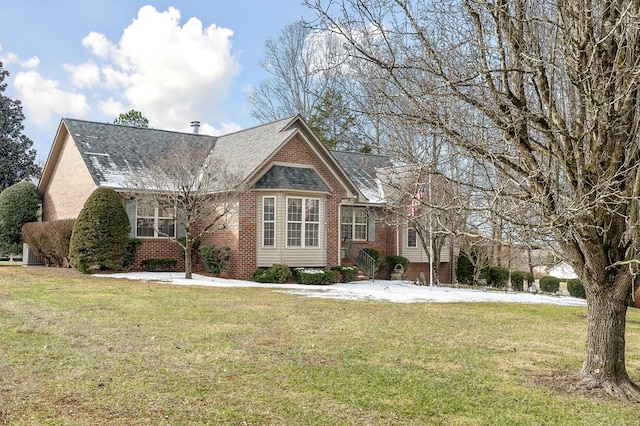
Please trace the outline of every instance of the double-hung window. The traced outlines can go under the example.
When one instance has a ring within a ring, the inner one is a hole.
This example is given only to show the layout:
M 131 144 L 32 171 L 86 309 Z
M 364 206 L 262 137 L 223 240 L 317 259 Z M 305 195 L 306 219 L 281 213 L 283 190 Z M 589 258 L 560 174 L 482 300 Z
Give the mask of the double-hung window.
M 270 196 L 263 198 L 263 247 L 275 247 L 275 197 Z
M 319 247 L 320 204 L 320 200 L 315 198 L 299 198 L 289 197 L 287 200 L 287 247 Z
M 364 241 L 367 240 L 367 224 L 368 218 L 366 208 L 350 207 L 342 207 L 341 227 L 342 237 L 344 239 Z
M 412 227 L 407 227 L 407 247 L 410 248 L 416 248 L 417 246 L 417 236 L 416 229 Z
M 174 214 L 175 209 L 168 204 L 160 204 L 150 203 L 142 201 L 138 201 L 136 205 L 136 237 L 175 237 L 176 233 L 176 223 Z

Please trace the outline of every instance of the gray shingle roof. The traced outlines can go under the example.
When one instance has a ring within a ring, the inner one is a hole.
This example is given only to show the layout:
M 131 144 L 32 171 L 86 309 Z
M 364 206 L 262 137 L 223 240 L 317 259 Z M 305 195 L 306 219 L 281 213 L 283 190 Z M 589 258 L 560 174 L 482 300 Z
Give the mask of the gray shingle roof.
M 75 143 L 96 185 L 118 188 L 126 188 L 131 174 L 145 168 L 150 162 L 166 153 L 172 145 L 182 140 L 186 140 L 195 145 L 209 145 L 212 149 L 217 138 L 211 136 L 192 134 L 112 124 L 70 119 L 62 119 Z
M 61 121 L 73 139 L 96 185 L 123 189 L 127 188 L 132 174 L 144 169 L 155 159 L 167 152 L 174 143 L 185 140 L 195 145 L 210 147 L 212 156 L 227 162 L 244 181 L 262 165 L 301 128 L 296 116 L 217 137 L 205 135 L 110 124 L 65 118 Z M 367 199 L 371 203 L 384 203 L 384 195 L 376 170 L 391 166 L 388 157 L 352 152 L 331 151 L 331 155 L 346 175 Z M 259 183 L 265 187 L 280 185 L 286 188 L 331 191 L 312 169 L 278 166 L 271 169 Z
M 254 187 L 260 189 L 287 189 L 306 190 L 327 192 L 331 192 L 329 188 L 320 177 L 314 169 L 308 168 L 273 165 L 256 183 Z
M 385 200 L 385 196 L 378 174 L 377 170 L 391 167 L 392 164 L 389 157 L 380 155 L 367 154 L 356 152 L 332 151 L 330 152 L 349 177 L 367 199 L 371 203 L 383 203 Z

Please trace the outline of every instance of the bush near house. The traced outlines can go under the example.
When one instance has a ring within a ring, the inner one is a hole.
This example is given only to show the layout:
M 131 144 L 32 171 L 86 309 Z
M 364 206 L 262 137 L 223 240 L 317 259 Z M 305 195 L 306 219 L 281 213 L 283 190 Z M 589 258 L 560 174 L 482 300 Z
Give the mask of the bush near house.
M 465 253 L 461 252 L 456 263 L 455 271 L 458 282 L 467 285 L 473 284 L 473 279 L 474 267 L 471 261 Z
M 21 181 L 4 189 L 0 194 L 0 254 L 15 254 L 22 253 L 22 227 L 25 223 L 34 222 L 38 219 L 39 199 L 35 187 L 32 183 L 25 181 Z
M 534 279 L 533 275 L 529 272 L 521 271 L 511 271 L 511 280 L 512 288 L 517 291 L 521 291 L 524 289 L 524 285 L 525 279 L 529 285 L 530 284 L 533 283 Z
M 330 269 L 338 273 L 337 280 L 343 283 L 346 283 L 354 281 L 358 278 L 358 268 L 350 266 L 345 266 L 337 265 L 339 266 L 334 266 Z
M 230 247 L 224 246 L 217 246 L 213 244 L 200 246 L 200 256 L 205 266 L 210 272 L 216 276 L 219 275 L 226 266 L 230 258 Z
M 579 298 L 586 299 L 586 293 L 583 285 L 580 279 L 571 279 L 567 280 L 567 290 L 571 296 Z
M 123 261 L 123 268 L 127 271 L 129 271 L 135 262 L 136 258 L 137 251 L 142 244 L 142 240 L 138 238 L 130 238 L 127 244 L 126 249 L 125 255 Z
M 174 271 L 177 263 L 177 259 L 164 258 L 160 259 L 146 259 L 142 261 L 142 269 L 146 271 L 153 272 L 170 272 Z
M 375 262 L 376 267 L 376 271 L 387 268 L 386 267 L 386 266 L 383 261 L 384 261 L 383 257 L 380 251 L 376 249 L 372 248 L 363 248 L 363 251 L 373 258 Z
M 560 279 L 555 277 L 549 276 L 545 276 L 540 279 L 540 287 L 541 291 L 546 292 L 554 293 L 558 291 L 559 287 Z
M 29 249 L 47 265 L 53 264 L 58 267 L 65 266 L 65 261 L 68 267 L 68 261 L 70 242 L 75 222 L 75 219 L 65 219 L 45 222 L 33 222 L 25 223 L 22 227 L 22 231 L 23 241 L 29 245 Z
M 386 257 L 386 264 L 390 273 L 393 273 L 395 268 L 398 264 L 402 265 L 404 271 L 406 271 L 408 268 L 410 261 L 406 257 L 397 255 L 390 255 Z
M 252 278 L 253 281 L 263 283 L 284 283 L 288 281 L 293 275 L 290 269 L 287 265 L 279 264 L 274 264 L 270 269 L 258 268 Z
M 296 268 L 294 270 L 296 277 L 297 282 L 300 284 L 309 285 L 332 284 L 336 283 L 338 279 L 338 275 L 336 271 L 332 270 L 328 270 L 312 268 Z
M 91 195 L 85 203 L 75 223 L 71 240 L 69 252 L 69 260 L 72 266 L 84 273 L 88 273 L 92 270 L 114 269 L 119 270 L 123 269 L 129 238 L 130 226 L 129 219 L 123 204 L 118 195 L 112 188 L 98 188 Z
M 482 277 L 486 279 L 489 286 L 499 288 L 504 288 L 507 286 L 509 277 L 509 270 L 506 268 L 495 266 L 491 266 L 493 267 L 486 268 L 483 271 Z

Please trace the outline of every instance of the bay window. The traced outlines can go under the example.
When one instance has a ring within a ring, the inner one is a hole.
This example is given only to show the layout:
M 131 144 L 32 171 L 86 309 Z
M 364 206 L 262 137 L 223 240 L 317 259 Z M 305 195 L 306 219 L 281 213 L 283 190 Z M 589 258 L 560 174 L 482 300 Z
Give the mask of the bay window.
M 319 242 L 320 204 L 320 200 L 315 198 L 303 198 L 287 197 L 287 247 L 319 247 Z

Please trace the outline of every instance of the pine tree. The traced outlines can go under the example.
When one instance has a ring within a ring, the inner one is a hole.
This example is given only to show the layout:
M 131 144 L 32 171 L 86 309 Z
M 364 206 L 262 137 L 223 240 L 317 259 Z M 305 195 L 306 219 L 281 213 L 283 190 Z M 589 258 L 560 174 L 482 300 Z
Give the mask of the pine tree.
M 3 80 L 9 76 L 9 72 L 3 69 L 3 65 L 0 61 L 0 191 L 20 181 L 40 177 L 41 169 L 36 163 L 36 150 L 31 148 L 34 142 L 23 134 L 24 127 L 22 123 L 25 118 L 20 101 L 10 99 L 2 94 L 8 85 Z

